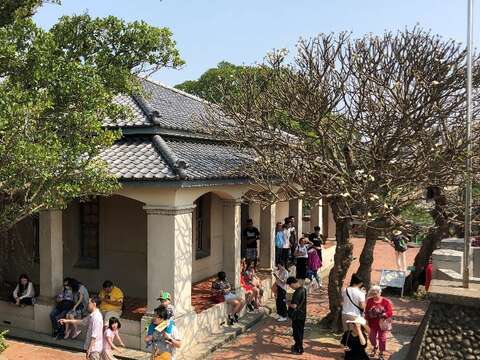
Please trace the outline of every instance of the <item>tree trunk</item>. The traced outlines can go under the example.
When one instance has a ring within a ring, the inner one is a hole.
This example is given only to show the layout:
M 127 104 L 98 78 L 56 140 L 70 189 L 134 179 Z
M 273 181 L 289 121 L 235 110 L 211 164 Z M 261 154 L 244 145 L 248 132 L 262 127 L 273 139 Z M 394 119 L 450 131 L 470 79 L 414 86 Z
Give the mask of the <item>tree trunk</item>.
M 404 292 L 407 294 L 412 294 L 417 291 L 419 284 L 419 277 L 431 257 L 433 252 L 437 249 L 442 239 L 448 237 L 449 231 L 449 218 L 445 210 L 446 204 L 446 197 L 440 192 L 434 197 L 435 204 L 434 208 L 429 212 L 434 220 L 435 226 L 430 229 L 414 261 L 415 271 L 410 274 L 406 279 Z
M 368 289 L 370 288 L 372 265 L 374 260 L 374 250 L 376 242 L 380 233 L 380 227 L 384 221 L 375 220 L 367 224 L 365 235 L 365 241 L 359 261 L 360 263 L 359 267 L 356 273 L 359 277 L 363 279 L 365 287 Z
M 350 240 L 351 220 L 347 215 L 346 204 L 342 197 L 331 202 L 332 211 L 336 224 L 336 249 L 334 259 L 334 265 L 329 274 L 328 290 L 329 306 L 330 313 L 321 321 L 325 327 L 330 328 L 336 332 L 342 328 L 341 318 L 342 300 L 341 289 L 352 260 L 352 254 L 353 246 Z

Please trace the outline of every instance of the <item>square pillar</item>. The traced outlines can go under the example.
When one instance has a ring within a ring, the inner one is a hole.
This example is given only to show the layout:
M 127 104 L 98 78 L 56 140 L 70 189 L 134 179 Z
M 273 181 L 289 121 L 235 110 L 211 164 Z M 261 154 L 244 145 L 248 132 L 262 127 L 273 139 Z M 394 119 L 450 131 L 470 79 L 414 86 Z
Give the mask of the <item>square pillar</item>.
M 276 205 L 272 204 L 261 210 L 260 229 L 261 236 L 260 241 L 260 265 L 261 267 L 269 270 L 274 269 L 275 263 L 275 236 L 276 214 Z
M 233 200 L 224 200 L 223 205 L 224 205 L 223 222 L 223 270 L 227 273 L 227 278 L 231 284 L 232 288 L 239 289 L 240 287 L 240 273 L 241 251 L 241 201 Z
M 326 219 L 326 226 L 324 232 L 324 237 L 325 235 L 327 239 L 335 240 L 336 236 L 336 223 L 334 219 L 333 212 L 331 206 L 327 203 L 323 210 L 327 210 L 327 212 L 326 216 L 324 216 L 325 221 Z
M 298 199 L 291 199 L 289 202 L 289 216 L 294 216 L 295 218 L 295 222 L 294 224 L 298 238 L 302 237 L 303 235 L 303 201 L 304 200 L 296 198 Z
M 162 291 L 168 291 L 172 296 L 176 314 L 181 315 L 191 311 L 192 265 L 193 258 L 192 251 L 192 212 L 194 208 L 193 204 L 189 206 L 177 207 L 154 206 L 148 205 L 144 206 L 147 216 L 147 305 L 149 312 L 159 305 L 157 299 Z
M 39 216 L 39 245 L 40 267 L 40 295 L 44 298 L 51 298 L 55 297 L 63 286 L 63 248 L 62 225 L 62 210 L 41 210 Z
M 323 207 L 322 200 L 320 199 L 314 203 L 311 209 L 310 226 L 310 232 L 313 232 L 315 226 L 320 226 L 321 229 L 320 232 L 323 233 Z

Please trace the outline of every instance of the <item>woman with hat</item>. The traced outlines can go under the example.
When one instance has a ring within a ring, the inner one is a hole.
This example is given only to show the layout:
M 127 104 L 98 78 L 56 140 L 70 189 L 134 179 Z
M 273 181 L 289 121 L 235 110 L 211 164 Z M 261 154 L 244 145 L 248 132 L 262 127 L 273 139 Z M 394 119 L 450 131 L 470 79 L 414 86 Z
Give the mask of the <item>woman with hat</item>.
M 345 360 L 370 360 L 366 352 L 367 342 L 367 336 L 369 332 L 369 329 L 364 318 L 360 316 L 358 316 L 351 320 L 347 320 L 348 329 L 343 335 L 341 342 L 345 347 Z
M 400 230 L 396 229 L 391 233 L 393 234 L 392 241 L 393 246 L 395 250 L 396 256 L 397 269 L 400 271 L 406 272 L 406 267 L 405 252 L 407 249 L 407 243 L 408 239 L 404 236 Z

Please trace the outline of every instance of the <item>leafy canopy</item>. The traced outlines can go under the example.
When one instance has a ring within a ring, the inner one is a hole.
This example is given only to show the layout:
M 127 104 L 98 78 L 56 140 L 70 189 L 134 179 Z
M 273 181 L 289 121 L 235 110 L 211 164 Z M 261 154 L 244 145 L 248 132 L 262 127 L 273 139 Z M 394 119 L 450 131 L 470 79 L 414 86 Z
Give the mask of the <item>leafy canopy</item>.
M 109 194 L 118 186 L 117 181 L 107 172 L 106 165 L 99 157 L 100 153 L 119 137 L 119 133 L 105 129 L 102 125 L 104 119 L 130 116 L 127 109 L 115 103 L 114 96 L 138 91 L 138 76 L 149 74 L 164 67 L 178 67 L 183 64 L 169 29 L 153 27 L 141 21 L 127 23 L 115 17 L 93 18 L 86 14 L 62 17 L 50 30 L 46 31 L 37 26 L 30 17 L 42 1 L 28 0 L 8 0 L 0 5 L 0 126 L 0 229 L 8 228 L 27 216 L 43 208 L 65 207 L 73 198 L 80 198 L 94 194 Z

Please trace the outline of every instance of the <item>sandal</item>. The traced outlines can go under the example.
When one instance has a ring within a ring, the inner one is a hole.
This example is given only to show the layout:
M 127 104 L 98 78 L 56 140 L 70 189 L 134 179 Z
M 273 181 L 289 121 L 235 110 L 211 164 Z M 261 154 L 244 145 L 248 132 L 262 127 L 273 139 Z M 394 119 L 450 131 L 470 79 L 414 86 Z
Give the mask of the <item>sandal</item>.
M 369 356 L 373 358 L 374 357 L 376 356 L 377 349 L 375 346 Z

